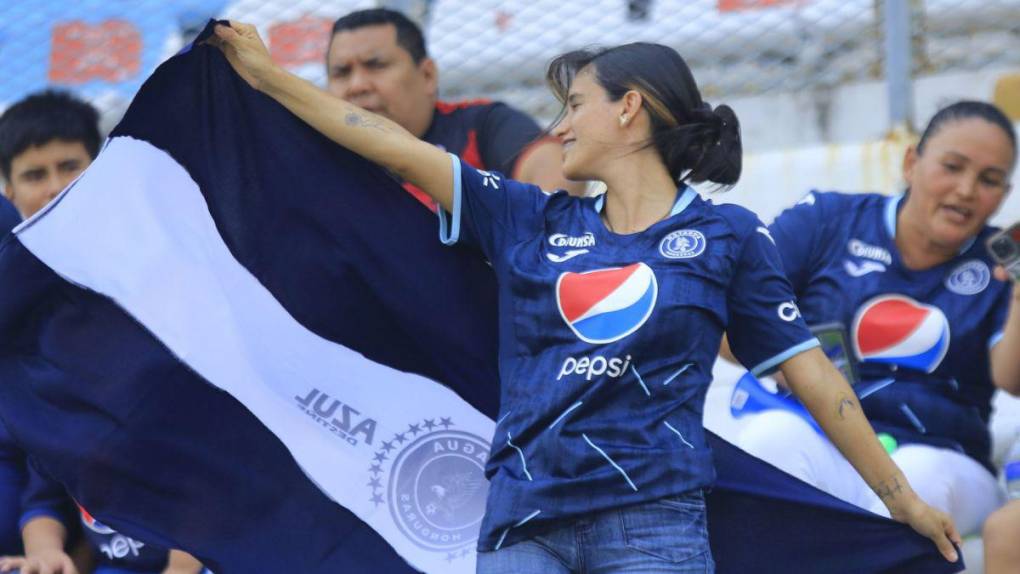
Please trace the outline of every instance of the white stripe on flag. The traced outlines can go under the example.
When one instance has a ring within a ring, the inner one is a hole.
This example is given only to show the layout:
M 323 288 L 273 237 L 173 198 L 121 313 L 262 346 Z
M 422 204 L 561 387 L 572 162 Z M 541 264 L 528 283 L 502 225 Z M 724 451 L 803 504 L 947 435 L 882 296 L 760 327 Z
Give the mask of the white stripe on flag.
M 111 140 L 89 170 L 46 211 L 17 230 L 17 237 L 34 255 L 68 281 L 110 297 L 168 347 L 173 354 L 208 381 L 233 395 L 282 440 L 310 479 L 334 499 L 371 525 L 412 565 L 429 573 L 474 573 L 474 548 L 488 485 L 481 473 L 494 423 L 439 383 L 371 362 L 358 353 L 320 337 L 300 325 L 232 255 L 218 233 L 202 194 L 187 172 L 166 153 L 143 141 L 121 137 Z M 393 503 L 398 496 L 409 496 L 401 506 Z

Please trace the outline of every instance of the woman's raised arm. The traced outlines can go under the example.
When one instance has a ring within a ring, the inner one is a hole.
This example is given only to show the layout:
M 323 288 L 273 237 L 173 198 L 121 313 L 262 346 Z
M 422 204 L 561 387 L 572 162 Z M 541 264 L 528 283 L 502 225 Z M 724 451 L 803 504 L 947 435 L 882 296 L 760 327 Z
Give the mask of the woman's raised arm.
M 232 21 L 230 26 L 217 25 L 211 43 L 222 51 L 233 68 L 253 87 L 271 97 L 326 137 L 392 172 L 423 190 L 448 211 L 452 211 L 453 195 L 452 167 L 449 155 L 438 148 L 419 139 L 394 122 L 334 97 L 273 63 L 266 47 L 252 25 Z

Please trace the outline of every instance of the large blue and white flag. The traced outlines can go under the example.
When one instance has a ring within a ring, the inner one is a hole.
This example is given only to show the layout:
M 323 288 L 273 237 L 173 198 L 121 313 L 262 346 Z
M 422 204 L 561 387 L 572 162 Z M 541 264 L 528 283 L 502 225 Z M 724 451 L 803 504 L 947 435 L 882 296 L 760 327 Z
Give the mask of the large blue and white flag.
M 474 546 L 486 499 L 485 463 L 497 405 L 495 286 L 490 268 L 474 253 L 439 245 L 434 218 L 385 173 L 324 138 L 237 78 L 217 51 L 202 45 L 167 62 L 148 80 L 93 165 L 49 207 L 19 227 L 0 250 L 0 412 L 12 434 L 46 473 L 59 480 L 96 519 L 135 539 L 191 551 L 217 572 L 474 572 Z M 956 571 L 939 558 L 932 544 L 906 528 L 818 493 L 722 442 L 714 441 L 721 482 L 710 498 L 711 535 L 721 572 Z

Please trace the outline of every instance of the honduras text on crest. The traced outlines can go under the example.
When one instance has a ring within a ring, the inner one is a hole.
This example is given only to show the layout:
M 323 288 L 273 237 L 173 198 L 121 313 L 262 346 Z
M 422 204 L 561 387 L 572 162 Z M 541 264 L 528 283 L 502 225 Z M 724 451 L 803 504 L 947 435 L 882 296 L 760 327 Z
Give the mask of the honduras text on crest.
M 663 238 L 659 245 L 659 251 L 665 257 L 672 259 L 685 259 L 697 257 L 703 253 L 706 247 L 706 238 L 700 231 L 688 229 L 684 229 L 671 232 Z
M 602 344 L 619 340 L 638 330 L 651 314 L 657 299 L 657 282 L 653 270 L 645 263 L 635 263 L 624 267 L 603 269 L 580 273 L 564 273 L 559 276 L 555 287 L 557 304 L 561 316 L 573 332 L 582 340 L 589 343 Z
M 485 507 L 488 485 L 484 472 L 490 445 L 487 441 L 471 433 L 457 430 L 451 417 L 436 417 L 415 422 L 382 442 L 369 469 L 371 500 L 377 506 L 386 504 L 397 527 L 410 542 L 426 550 L 444 554 L 447 561 L 473 556 Z
M 857 356 L 864 362 L 884 363 L 931 373 L 936 370 L 947 353 L 950 343 L 950 328 L 946 316 L 939 308 L 921 303 L 903 295 L 884 295 L 872 299 L 861 307 L 853 323 L 852 340 Z
M 974 295 L 982 292 L 989 285 L 991 277 L 991 271 L 985 262 L 977 259 L 973 259 L 956 266 L 945 279 L 944 283 L 947 289 L 960 295 Z

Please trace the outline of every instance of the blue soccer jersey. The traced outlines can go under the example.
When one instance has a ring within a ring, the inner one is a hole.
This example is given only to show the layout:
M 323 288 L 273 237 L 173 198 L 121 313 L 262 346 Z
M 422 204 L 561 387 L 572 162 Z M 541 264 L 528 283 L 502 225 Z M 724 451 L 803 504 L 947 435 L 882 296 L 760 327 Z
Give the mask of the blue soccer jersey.
M 865 412 L 877 430 L 890 433 L 901 443 L 917 442 L 961 450 L 991 469 L 988 424 L 993 387 L 989 370 L 989 351 L 1001 336 L 1012 286 L 992 278 L 993 261 L 986 252 L 985 241 L 996 230 L 988 226 L 952 260 L 924 271 L 906 269 L 895 246 L 896 216 L 905 196 L 811 192 L 794 207 L 783 212 L 770 227 L 805 320 L 812 325 L 839 321 L 846 327 L 861 378 L 858 390 Z
M 608 231 L 600 219 L 601 199 L 572 197 L 563 192 L 547 195 L 537 188 L 468 166 L 454 157 L 454 207 L 451 221 L 440 226 L 445 242 L 463 241 L 480 249 L 492 264 L 499 281 L 501 407 L 486 471 L 491 485 L 478 548 L 487 551 L 521 539 L 550 521 L 647 501 L 709 485 L 715 476 L 702 425 L 703 403 L 723 332 L 727 330 L 735 356 L 758 373 L 769 371 L 788 358 L 818 344 L 800 318 L 777 253 L 766 228 L 746 209 L 704 201 L 692 189 L 681 187 L 671 215 L 640 233 L 622 236 Z
M 118 574 L 130 572 L 135 574 L 158 573 L 163 571 L 167 565 L 169 550 L 145 543 L 117 532 L 94 518 L 83 507 L 79 507 L 81 522 L 85 528 L 84 532 L 96 556 L 96 574 Z

